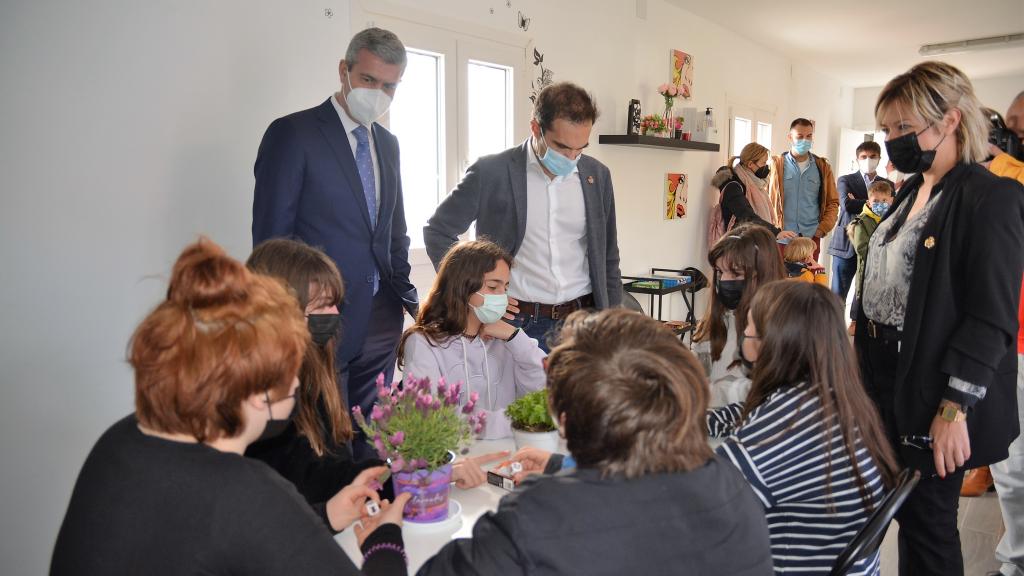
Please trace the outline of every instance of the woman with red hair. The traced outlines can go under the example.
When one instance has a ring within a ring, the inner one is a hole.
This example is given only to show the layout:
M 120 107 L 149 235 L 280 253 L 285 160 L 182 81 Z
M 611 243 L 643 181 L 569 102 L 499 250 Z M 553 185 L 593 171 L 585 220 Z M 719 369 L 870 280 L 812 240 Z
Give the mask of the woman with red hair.
M 57 540 L 50 574 L 358 574 L 357 570 L 292 485 L 262 463 L 242 456 L 247 446 L 289 417 L 296 407 L 297 375 L 310 338 L 302 311 L 280 281 L 252 273 L 210 241 L 203 239 L 185 249 L 174 266 L 167 296 L 138 326 L 130 344 L 129 360 L 135 370 L 136 410 L 103 433 L 82 468 Z M 355 530 L 365 556 L 364 570 L 373 574 L 406 574 L 400 526 L 402 497 Z M 350 500 L 358 506 L 377 495 L 363 486 Z

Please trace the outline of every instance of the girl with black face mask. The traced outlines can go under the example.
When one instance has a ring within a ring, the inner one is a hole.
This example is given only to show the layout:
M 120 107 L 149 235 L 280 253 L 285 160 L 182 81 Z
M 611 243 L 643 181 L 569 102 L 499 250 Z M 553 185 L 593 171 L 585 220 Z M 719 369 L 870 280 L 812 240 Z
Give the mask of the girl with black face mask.
M 711 406 L 716 407 L 742 399 L 749 388 L 749 380 L 743 374 L 737 351 L 737 337 L 745 327 L 749 303 L 760 285 L 785 278 L 784 266 L 774 236 L 764 227 L 756 224 L 746 223 L 737 226 L 713 246 L 709 253 L 708 260 L 713 269 L 713 289 L 709 306 L 695 333 L 693 350 L 704 365 L 711 383 Z
M 768 183 L 770 155 L 769 150 L 755 141 L 746 145 L 738 156 L 731 157 L 727 165 L 720 168 L 712 180 L 712 185 L 720 190 L 720 202 L 713 209 L 709 226 L 709 245 L 713 244 L 736 225 L 749 222 L 764 226 L 780 240 L 796 237 L 796 232 L 783 231 L 772 224 L 772 211 L 768 193 Z
M 365 485 L 385 472 L 379 459 L 354 463 L 349 444 L 353 437 L 352 425 L 337 385 L 334 366 L 335 348 L 340 335 L 338 308 L 344 295 L 344 285 L 334 262 L 321 251 L 294 240 L 274 239 L 262 243 L 255 248 L 246 264 L 252 271 L 281 279 L 289 286 L 304 312 L 311 340 L 306 349 L 299 375 L 300 386 L 295 393 L 295 407 L 285 416 L 275 410 L 262 437 L 246 449 L 246 456 L 264 461 L 295 486 L 331 530 L 338 531 L 351 522 L 353 512 L 358 517 L 359 510 L 354 510 L 346 493 Z
M 1008 443 L 1017 435 L 1015 322 L 1024 262 L 1024 188 L 1012 180 L 997 178 L 977 163 L 986 160 L 988 125 L 969 80 L 961 71 L 945 63 L 926 62 L 891 80 L 879 95 L 875 110 L 889 157 L 898 171 L 916 174 L 907 180 L 868 243 L 855 342 L 866 387 L 878 406 L 890 437 L 904 465 L 921 470 L 923 478 L 898 513 L 901 574 L 964 574 L 957 524 L 958 497 L 965 470 L 1006 459 Z M 907 438 L 931 437 L 931 450 L 913 447 Z

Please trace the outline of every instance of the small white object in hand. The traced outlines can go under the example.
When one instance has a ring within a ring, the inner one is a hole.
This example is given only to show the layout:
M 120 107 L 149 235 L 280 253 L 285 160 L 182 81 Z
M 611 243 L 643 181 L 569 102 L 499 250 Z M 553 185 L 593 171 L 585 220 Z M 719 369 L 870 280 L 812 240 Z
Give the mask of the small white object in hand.
M 365 505 L 365 508 L 369 516 L 373 517 L 380 513 L 380 508 L 377 502 L 372 500 L 368 500 Z
M 519 462 L 512 462 L 510 468 L 512 473 L 515 474 L 521 472 L 523 469 L 522 464 Z

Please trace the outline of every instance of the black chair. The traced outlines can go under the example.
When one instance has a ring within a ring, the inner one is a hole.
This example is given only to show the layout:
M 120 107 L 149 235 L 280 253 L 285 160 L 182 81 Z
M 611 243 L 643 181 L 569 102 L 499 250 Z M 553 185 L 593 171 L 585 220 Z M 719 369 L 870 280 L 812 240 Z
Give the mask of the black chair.
M 907 468 L 902 471 L 898 477 L 895 488 L 886 496 L 837 559 L 830 574 L 834 576 L 846 575 L 852 568 L 854 564 L 875 553 L 880 546 L 889 525 L 898 510 L 905 501 L 921 478 L 921 472 Z
M 633 295 L 633 294 L 627 291 L 623 287 L 621 305 L 625 308 L 636 312 L 645 313 L 640 303 Z

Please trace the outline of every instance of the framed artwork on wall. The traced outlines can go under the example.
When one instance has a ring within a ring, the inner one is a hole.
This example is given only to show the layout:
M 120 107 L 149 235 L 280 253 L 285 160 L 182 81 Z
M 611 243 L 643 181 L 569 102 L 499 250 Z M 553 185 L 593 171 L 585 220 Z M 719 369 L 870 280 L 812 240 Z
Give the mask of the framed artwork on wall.
M 688 188 L 688 178 L 686 174 L 680 173 L 667 173 L 665 180 L 665 201 L 663 213 L 665 220 L 681 219 L 685 217 L 687 210 Z
M 694 71 L 693 56 L 680 50 L 672 50 L 671 51 L 671 83 L 680 88 L 680 94 L 683 98 L 688 99 L 692 98 L 692 94 L 694 77 Z

